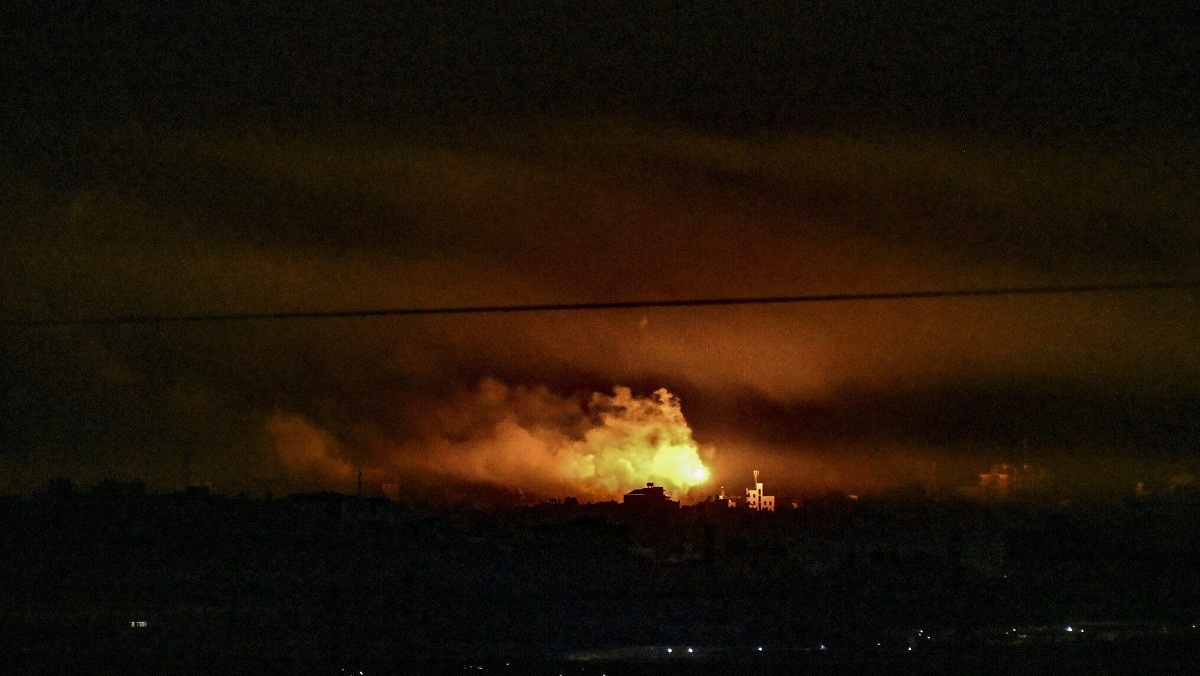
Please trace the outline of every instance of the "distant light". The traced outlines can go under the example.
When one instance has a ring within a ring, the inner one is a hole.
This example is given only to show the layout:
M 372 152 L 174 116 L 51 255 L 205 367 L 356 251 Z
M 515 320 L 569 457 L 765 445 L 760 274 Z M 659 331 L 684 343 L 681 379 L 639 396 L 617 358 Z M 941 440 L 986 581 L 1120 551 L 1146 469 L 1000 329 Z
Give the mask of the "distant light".
M 694 653 L 693 648 L 689 647 L 688 649 L 687 647 L 687 652 L 690 653 Z
M 668 653 L 672 653 L 674 649 L 669 647 L 666 649 Z
M 763 651 L 763 647 L 761 646 L 760 645 L 757 649 L 759 652 Z
M 1068 625 L 1066 628 L 1067 633 L 1068 632 L 1072 632 L 1074 631 L 1072 626 Z
M 906 650 L 908 651 L 912 651 L 912 646 L 908 646 Z
M 820 643 L 819 650 L 824 651 L 827 649 L 825 645 Z
M 918 632 L 919 636 L 921 634 L 923 634 L 923 630 L 919 629 Z

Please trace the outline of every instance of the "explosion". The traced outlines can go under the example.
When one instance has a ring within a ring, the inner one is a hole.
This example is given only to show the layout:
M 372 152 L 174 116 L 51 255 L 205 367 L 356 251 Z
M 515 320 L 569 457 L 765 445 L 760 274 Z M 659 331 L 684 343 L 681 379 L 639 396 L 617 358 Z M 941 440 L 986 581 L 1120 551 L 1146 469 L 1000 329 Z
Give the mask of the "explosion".
M 628 387 L 616 387 L 612 396 L 594 393 L 587 407 L 597 424 L 585 432 L 584 438 L 570 445 L 560 453 L 566 475 L 611 494 L 622 493 L 652 481 L 678 494 L 686 494 L 691 488 L 703 484 L 710 476 L 700 457 L 700 450 L 682 413 L 679 400 L 664 388 L 657 390 L 651 398 L 635 398 Z
M 595 392 L 588 398 L 561 397 L 542 387 L 509 386 L 493 379 L 484 379 L 475 391 L 461 393 L 450 401 L 412 413 L 420 423 L 419 440 L 400 447 L 391 444 L 385 451 L 357 449 L 296 417 L 281 418 L 278 414 L 267 425 L 276 450 L 290 475 L 329 469 L 331 481 L 344 479 L 348 456 L 359 456 L 354 465 L 367 467 L 371 475 L 420 477 L 434 475 L 477 484 L 488 484 L 543 497 L 574 496 L 587 499 L 613 499 L 650 481 L 662 486 L 675 498 L 687 499 L 690 491 L 708 482 L 711 474 L 703 459 L 711 457 L 712 449 L 698 446 L 682 413 L 679 399 L 663 388 L 646 397 L 635 396 L 628 387 L 617 386 L 611 394 Z
M 490 483 L 552 497 L 565 494 L 594 499 L 611 499 L 651 481 L 666 488 L 674 497 L 686 497 L 690 490 L 708 481 L 709 472 L 701 457 L 712 452 L 697 445 L 682 413 L 679 400 L 664 388 L 647 397 L 636 397 L 628 387 L 616 386 L 611 394 L 595 393 L 587 400 L 559 397 L 545 388 L 510 387 L 493 379 L 485 379 L 476 392 L 462 396 L 439 411 L 432 470 L 447 472 L 469 481 Z

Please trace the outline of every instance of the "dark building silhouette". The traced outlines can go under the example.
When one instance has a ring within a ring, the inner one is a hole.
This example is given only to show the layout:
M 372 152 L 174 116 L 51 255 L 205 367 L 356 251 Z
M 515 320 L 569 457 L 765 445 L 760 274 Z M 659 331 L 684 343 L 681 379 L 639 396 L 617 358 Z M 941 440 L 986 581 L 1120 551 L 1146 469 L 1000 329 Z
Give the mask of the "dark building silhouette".
M 679 502 L 668 498 L 663 487 L 654 485 L 653 482 L 648 482 L 646 487 L 633 490 L 624 495 L 623 503 L 626 507 L 637 509 L 670 509 L 679 507 Z

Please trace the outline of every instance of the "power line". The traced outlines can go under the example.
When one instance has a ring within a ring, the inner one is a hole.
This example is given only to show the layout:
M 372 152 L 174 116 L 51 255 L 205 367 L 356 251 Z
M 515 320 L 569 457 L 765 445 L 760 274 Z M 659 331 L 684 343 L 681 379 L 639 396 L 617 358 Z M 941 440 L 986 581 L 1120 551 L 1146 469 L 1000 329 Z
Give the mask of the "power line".
M 1065 294 L 1200 289 L 1200 280 L 1178 280 L 1105 284 L 1049 285 L 964 289 L 916 290 L 889 292 L 843 293 L 773 296 L 567 303 L 385 308 L 346 310 L 324 310 L 195 314 L 133 314 L 70 318 L 0 318 L 0 326 L 21 327 L 153 324 L 292 320 L 482 314 L 557 312 L 662 308 L 878 301 Z

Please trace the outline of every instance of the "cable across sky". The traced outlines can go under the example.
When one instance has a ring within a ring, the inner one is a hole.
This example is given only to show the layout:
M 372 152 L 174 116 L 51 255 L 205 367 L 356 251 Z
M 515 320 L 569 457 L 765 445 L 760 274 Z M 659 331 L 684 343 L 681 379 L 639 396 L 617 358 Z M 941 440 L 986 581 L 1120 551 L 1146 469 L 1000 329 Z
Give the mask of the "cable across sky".
M 1188 280 L 968 288 L 738 297 L 711 297 L 701 298 L 560 303 L 377 308 L 329 310 L 265 311 L 181 314 L 125 314 L 87 317 L 29 318 L 0 318 L 0 326 L 21 327 L 160 324 L 293 320 L 483 314 L 565 312 L 637 309 L 881 301 L 1011 296 L 1181 290 L 1200 288 L 1200 279 Z

